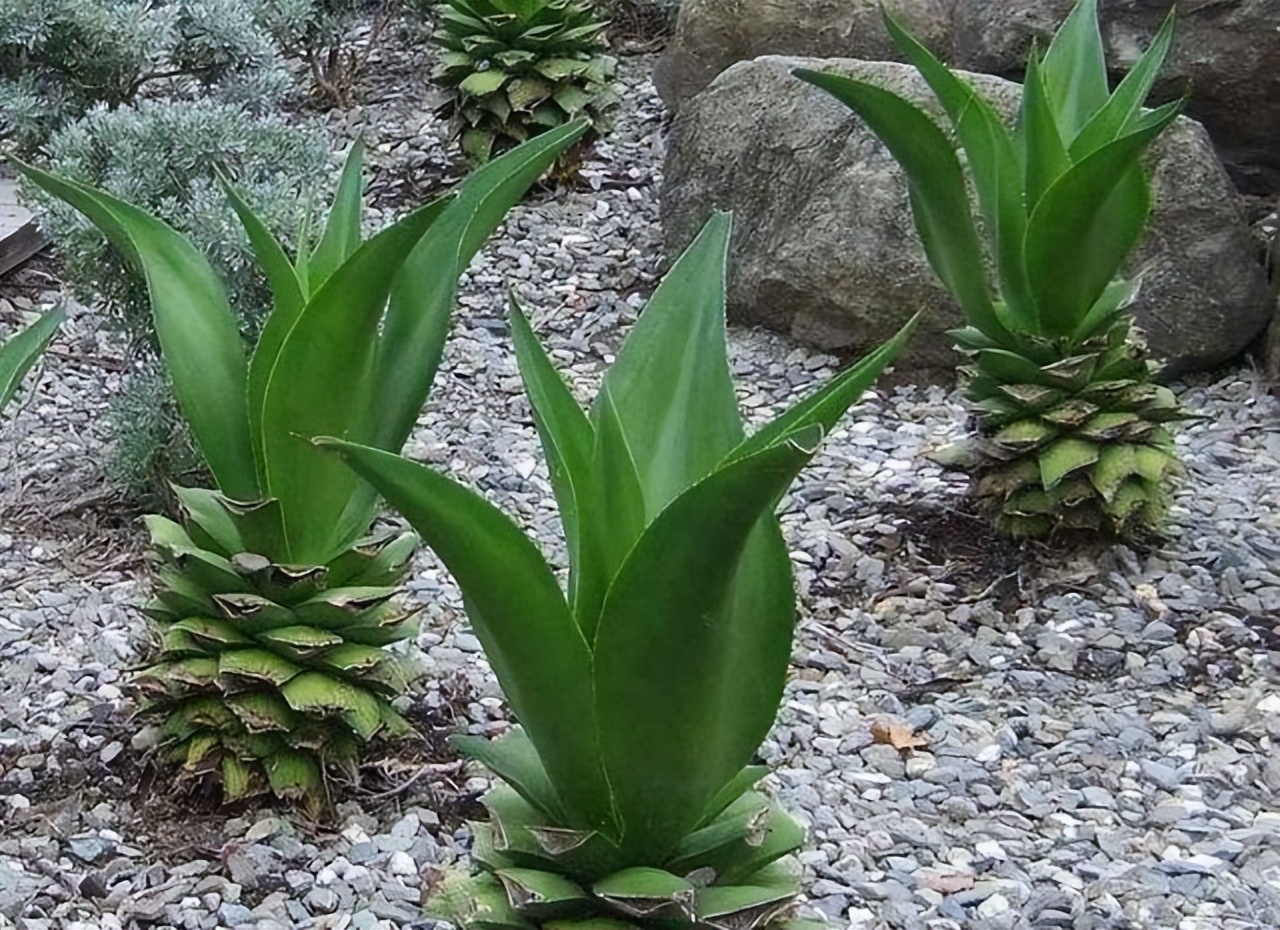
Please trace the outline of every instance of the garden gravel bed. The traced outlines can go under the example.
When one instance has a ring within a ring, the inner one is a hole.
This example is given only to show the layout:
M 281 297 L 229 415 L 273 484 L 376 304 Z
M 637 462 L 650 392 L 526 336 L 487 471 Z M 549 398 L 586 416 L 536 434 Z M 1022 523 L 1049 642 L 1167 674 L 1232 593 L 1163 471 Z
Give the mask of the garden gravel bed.
M 763 758 L 777 768 L 766 784 L 812 828 L 805 852 L 812 907 L 853 928 L 1246 930 L 1280 925 L 1280 407 L 1245 370 L 1176 386 L 1183 403 L 1202 417 L 1178 430 L 1187 472 L 1171 511 L 1169 537 L 1144 550 L 1084 544 L 1070 550 L 998 542 L 966 509 L 963 480 L 930 463 L 927 453 L 966 430 L 960 397 L 940 387 L 879 388 L 854 410 L 787 498 L 785 519 L 803 602 L 793 681 Z M 426 615 L 415 651 L 429 673 L 405 702 L 426 737 L 422 743 L 374 751 L 358 785 L 334 786 L 344 799 L 330 822 L 312 824 L 266 805 L 219 813 L 198 797 L 176 795 L 148 752 L 155 735 L 132 726 L 126 676 L 146 655 L 144 548 L 135 518 L 101 482 L 102 412 L 120 385 L 120 352 L 89 311 L 78 310 L 1 446 L 7 512 L 0 544 L 0 927 L 387 928 L 420 924 L 419 898 L 434 869 L 463 857 L 483 780 L 449 756 L 439 737 L 457 727 L 491 735 L 507 727 L 504 707 L 448 576 L 426 552 L 408 589 Z M 573 193 L 533 196 L 471 268 L 437 388 L 407 452 L 485 491 L 563 560 L 553 499 L 503 320 L 509 284 L 531 305 L 534 324 L 577 387 L 589 393 L 659 274 L 657 204 L 663 112 L 647 77 L 652 57 L 624 59 L 625 109 Z M 743 406 L 755 420 L 836 372 L 841 362 L 761 332 L 732 329 L 729 342 Z M 374 163 L 389 200 L 442 157 L 440 135 L 395 96 L 367 107 Z

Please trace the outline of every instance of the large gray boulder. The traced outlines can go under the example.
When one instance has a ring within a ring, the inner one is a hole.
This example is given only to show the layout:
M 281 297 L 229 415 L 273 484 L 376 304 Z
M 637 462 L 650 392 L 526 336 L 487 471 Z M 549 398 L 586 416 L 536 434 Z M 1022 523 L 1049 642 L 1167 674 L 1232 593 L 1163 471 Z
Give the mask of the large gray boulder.
M 733 66 L 683 108 L 672 126 L 664 174 L 662 217 L 668 254 L 682 250 L 714 209 L 731 209 L 737 217 L 730 266 L 730 316 L 737 321 L 762 324 L 828 349 L 863 349 L 888 337 L 915 311 L 924 311 L 921 329 L 904 364 L 917 370 L 951 371 L 957 362 L 947 331 L 962 322 L 959 310 L 930 270 L 913 226 L 904 175 L 883 145 L 846 106 L 790 75 L 793 67 L 831 69 L 884 86 L 937 110 L 933 96 L 913 68 L 893 63 L 765 57 Z M 1167 360 L 1171 374 L 1215 365 L 1239 353 L 1267 324 L 1266 283 L 1259 256 L 1236 195 L 1200 124 L 1182 117 L 1156 143 L 1149 160 L 1155 206 L 1147 235 L 1133 258 L 1131 270 L 1144 274 L 1135 312 L 1156 355 Z M 996 77 L 969 74 L 969 79 L 1009 117 L 1016 112 L 1022 86 Z
M 1190 115 L 1205 125 L 1237 182 L 1253 190 L 1280 190 L 1280 3 L 1275 0 L 1216 0 L 1179 4 L 1178 36 L 1156 91 L 1156 100 L 1189 93 Z M 675 111 L 732 63 L 768 54 L 884 60 L 900 59 L 880 20 L 877 0 L 683 0 L 675 36 L 655 72 L 655 81 L 669 107 Z M 956 67 L 1019 79 L 1032 41 L 1046 42 L 1068 13 L 1074 0 L 892 0 L 891 5 L 923 41 Z M 1171 0 L 1100 0 L 1100 14 L 1110 62 L 1119 73 L 1127 69 L 1148 44 L 1172 4 Z

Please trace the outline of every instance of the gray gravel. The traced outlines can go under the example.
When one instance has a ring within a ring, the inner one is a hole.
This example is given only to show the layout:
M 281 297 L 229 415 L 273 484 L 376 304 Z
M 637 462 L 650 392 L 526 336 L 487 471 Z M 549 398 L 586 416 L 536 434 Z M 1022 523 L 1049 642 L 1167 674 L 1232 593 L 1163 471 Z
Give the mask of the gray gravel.
M 802 612 L 794 675 L 778 725 L 762 751 L 781 802 L 809 822 L 810 905 L 842 927 L 940 930 L 1002 928 L 1241 930 L 1280 925 L 1280 407 L 1245 370 L 1176 387 L 1185 403 L 1205 418 L 1183 428 L 1178 441 L 1189 471 L 1173 506 L 1169 538 L 1148 553 L 1117 546 L 1073 556 L 994 544 L 963 511 L 964 482 L 922 457 L 966 428 L 958 396 L 935 386 L 880 389 L 868 395 L 787 499 L 785 523 L 799 574 Z M 420 766 L 391 756 L 376 764 L 389 794 L 344 802 L 333 824 L 311 825 L 269 809 L 228 816 L 148 815 L 129 799 L 151 734 L 132 735 L 124 675 L 146 652 L 138 528 L 117 518 L 95 472 L 104 438 L 96 418 L 120 379 L 93 361 L 119 352 L 82 310 L 13 427 L 22 464 L 4 470 L 11 510 L 0 552 L 0 928 L 394 928 L 414 926 L 424 876 L 464 855 L 469 836 L 451 805 L 485 787 L 483 776 L 442 763 L 407 785 Z M 657 215 L 661 113 L 642 58 L 623 61 L 626 107 L 617 132 L 600 145 L 580 191 L 523 205 L 467 275 L 458 325 L 435 394 L 407 451 L 478 487 L 521 521 L 563 562 L 551 490 L 506 334 L 505 287 L 512 282 L 533 308 L 535 325 L 584 396 L 599 378 L 659 271 Z M 501 699 L 446 573 L 424 552 L 409 590 L 427 615 L 416 649 L 432 673 L 413 699 L 442 712 L 454 705 L 471 732 L 498 733 L 508 725 Z M 838 362 L 765 333 L 733 329 L 730 345 L 743 408 L 755 420 L 838 370 Z M 403 88 L 362 112 L 389 197 L 445 158 Z M 877 743 L 874 733 L 892 724 L 919 738 L 914 751 Z

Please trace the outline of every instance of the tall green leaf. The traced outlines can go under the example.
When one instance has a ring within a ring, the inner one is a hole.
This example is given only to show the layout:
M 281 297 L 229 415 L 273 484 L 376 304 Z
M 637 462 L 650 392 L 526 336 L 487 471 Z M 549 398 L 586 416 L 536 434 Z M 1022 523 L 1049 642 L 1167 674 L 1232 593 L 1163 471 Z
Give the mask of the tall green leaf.
M 381 449 L 400 449 L 413 428 L 439 363 L 449 325 L 457 278 L 510 209 L 547 170 L 561 152 L 587 131 L 588 123 L 580 120 L 543 134 L 475 170 L 457 190 L 454 204 L 414 249 L 395 278 L 374 369 L 375 394 L 371 404 L 374 426 L 365 437 L 368 444 Z
M 257 496 L 259 487 L 249 431 L 245 382 L 248 367 L 236 320 L 229 307 L 223 285 L 202 253 L 166 224 L 114 196 L 70 182 L 20 162 L 14 162 L 31 181 L 81 212 L 105 234 L 114 246 L 143 272 L 147 281 L 156 332 L 179 406 L 201 453 L 222 490 L 231 497 L 249 499 Z
M 570 557 L 570 605 L 578 616 L 579 589 L 583 583 L 583 564 L 585 560 L 582 537 L 583 506 L 588 502 L 595 435 L 591 423 L 554 367 L 534 333 L 518 302 L 513 298 L 510 317 L 514 347 L 522 378 L 547 462 Z
M 1176 9 L 1172 7 L 1152 44 L 1125 77 L 1106 103 L 1085 126 L 1070 146 L 1072 160 L 1080 160 L 1104 144 L 1114 139 L 1131 124 L 1149 94 L 1158 73 L 1172 45 L 1174 34 Z
M 651 518 L 680 493 L 705 476 L 744 438 L 727 356 L 724 319 L 726 262 L 732 222 L 729 214 L 716 214 L 664 277 L 607 374 L 592 417 L 599 429 L 602 401 L 610 397 L 617 406 L 618 421 L 635 460 L 644 494 L 645 513 Z
M 915 331 L 919 318 L 918 313 L 890 340 L 875 349 L 826 385 L 816 390 L 767 424 L 761 427 L 732 451 L 729 458 L 734 459 L 750 454 L 776 442 L 784 435 L 811 424 L 820 425 L 827 433 L 874 382 L 881 372 L 895 360 Z
M 1023 202 L 1022 168 L 1012 137 L 998 113 L 969 83 L 953 73 L 885 9 L 884 20 L 892 38 L 907 60 L 917 68 L 943 105 L 965 151 L 1001 280 L 1001 296 L 1017 317 L 1034 319 L 1035 306 L 1030 297 L 1022 255 L 1022 243 L 1025 236 L 1026 212 Z
M 344 165 L 337 192 L 321 238 L 308 262 L 308 276 L 310 293 L 315 293 L 342 264 L 353 255 L 361 243 L 361 220 L 363 185 L 363 141 L 357 140 L 353 144 Z
M 589 650 L 552 572 L 533 543 L 509 518 L 474 492 L 426 468 L 386 452 L 334 440 L 318 440 L 320 446 L 333 449 L 411 523 L 450 570 L 462 590 L 474 628 L 515 715 L 525 729 L 571 817 L 571 827 L 606 829 L 614 822 L 613 807 L 600 760 Z
M 742 681 L 733 659 L 753 641 L 766 640 L 788 655 L 790 609 L 783 638 L 767 627 L 777 619 L 762 612 L 728 615 L 724 612 L 744 549 L 753 530 L 816 450 L 822 430 L 811 426 L 781 442 L 727 465 L 680 495 L 652 522 L 625 563 L 606 600 L 594 646 L 596 699 L 599 710 L 600 746 L 623 829 L 622 844 L 625 855 L 639 864 L 661 862 L 699 821 L 714 797 L 746 764 L 758 745 L 743 736 L 770 724 L 778 706 L 771 682 Z M 793 594 L 786 583 L 788 604 Z
M 34 322 L 0 346 L 0 412 L 4 409 L 12 399 L 26 374 L 45 350 L 66 317 L 65 310 L 60 306 L 47 312 Z
M 932 267 L 960 304 L 972 325 L 995 340 L 1008 340 L 1009 334 L 997 317 L 985 279 L 983 254 L 972 217 L 962 169 L 946 136 L 923 111 L 887 90 L 839 75 L 799 69 L 794 75 L 828 92 L 859 114 L 907 173 L 913 214 Z
M 307 304 L 283 344 L 267 381 L 263 399 L 262 442 L 267 492 L 281 503 L 289 560 L 319 565 L 334 556 L 335 528 L 355 488 L 355 476 L 331 456 L 320 454 L 307 440 L 316 435 L 344 436 L 366 414 L 376 339 L 392 276 L 432 223 L 448 208 L 448 200 L 423 207 L 370 240 L 328 278 Z
M 1097 0 L 1078 0 L 1065 22 L 1056 33 L 1043 63 L 1046 85 L 1055 108 L 1064 143 L 1070 146 L 1083 128 L 1105 104 L 1109 95 L 1109 89 L 1102 38 L 1097 17 Z
M 282 246 L 229 182 L 223 181 L 224 192 L 237 215 L 249 238 L 259 265 L 263 269 L 273 295 L 273 308 L 264 325 L 249 363 L 247 388 L 249 425 L 259 482 L 265 483 L 263 452 L 261 442 L 262 399 L 269 374 L 285 337 L 301 313 L 306 301 L 303 285 Z
M 573 604 L 574 616 L 589 643 L 594 637 L 605 596 L 620 567 L 647 525 L 644 490 L 633 449 L 629 442 L 607 382 L 601 389 L 596 406 L 595 442 L 580 529 L 581 539 L 577 554 L 579 561 L 573 566 L 578 577 Z
M 1026 252 L 1028 276 L 1041 312 L 1043 331 L 1049 335 L 1065 336 L 1073 333 L 1111 282 L 1142 233 L 1149 207 L 1149 192 L 1138 161 L 1149 144 L 1178 113 L 1175 106 L 1162 119 L 1107 144 L 1071 168 L 1050 187 L 1033 212 L 1027 231 Z M 1063 255 L 1072 255 L 1072 261 L 1063 261 Z
M 1025 200 L 1028 212 L 1035 207 L 1052 184 L 1071 167 L 1072 161 L 1062 140 L 1035 51 L 1028 60 L 1023 93 L 1019 129 L 1024 148 L 1023 159 L 1025 166 Z

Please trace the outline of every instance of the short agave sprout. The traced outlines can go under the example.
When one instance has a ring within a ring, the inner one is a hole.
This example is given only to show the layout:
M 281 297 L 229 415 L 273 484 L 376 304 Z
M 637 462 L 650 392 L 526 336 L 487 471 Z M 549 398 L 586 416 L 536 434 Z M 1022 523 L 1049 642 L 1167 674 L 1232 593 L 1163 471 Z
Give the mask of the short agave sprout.
M 464 737 L 456 745 L 503 780 L 483 798 L 492 819 L 476 828 L 473 858 L 480 875 L 446 879 L 431 905 L 441 915 L 470 928 L 692 926 L 753 929 L 785 916 L 799 888 L 789 857 L 802 843 L 802 828 L 753 788 L 767 770 L 750 764 L 778 709 L 789 663 L 795 613 L 792 567 L 773 509 L 829 429 L 899 351 L 907 331 L 754 434 L 745 438 L 726 356 L 724 329 L 725 263 L 730 221 L 715 217 L 662 282 L 607 374 L 589 414 L 580 408 L 517 308 L 511 317 L 517 357 L 548 463 L 571 559 L 567 593 L 532 541 L 505 515 L 472 491 L 420 465 L 378 450 L 325 440 L 410 520 L 459 581 L 468 614 L 520 726 L 496 741 Z
M 65 313 L 60 307 L 48 312 L 0 345 L 0 411 L 4 410 L 17 392 L 23 379 L 47 348 L 65 318 Z
M 581 116 L 589 118 L 595 129 L 602 129 L 605 115 L 618 99 L 610 84 L 617 63 L 606 51 L 602 34 L 606 24 L 588 0 L 447 0 L 439 5 L 440 22 L 432 41 L 443 47 L 434 77 L 453 90 L 454 97 L 444 108 L 451 114 L 466 156 L 480 163 L 510 146 Z
M 145 712 L 162 719 L 163 747 L 186 773 L 219 781 L 227 801 L 269 791 L 316 809 L 324 803 L 326 769 L 352 769 L 361 743 L 379 735 L 396 737 L 413 731 L 391 704 L 413 671 L 403 656 L 382 647 L 414 635 L 416 621 L 395 599 L 418 539 L 411 533 L 370 533 L 377 511 L 374 491 L 304 438 L 321 433 L 349 436 L 390 451 L 403 446 L 429 390 L 449 324 L 457 275 L 515 200 L 583 130 L 580 124 L 549 135 L 476 173 L 453 194 L 420 209 L 364 242 L 361 233 L 361 157 L 358 145 L 348 161 L 321 240 L 293 261 L 232 189 L 227 188 L 273 291 L 274 308 L 249 359 L 221 284 L 202 254 L 166 225 L 111 195 L 23 166 L 28 178 L 88 216 L 147 276 L 157 336 L 181 408 L 218 490 L 175 489 L 185 509 L 183 524 L 156 515 L 147 520 L 159 562 L 155 599 L 147 609 L 162 633 L 161 655 L 137 679 L 150 699 Z
M 944 107 L 968 162 L 998 283 L 993 297 L 960 163 L 948 138 L 923 111 L 884 89 L 835 74 L 798 70 L 798 76 L 826 90 L 856 111 L 888 147 L 907 173 L 916 224 L 933 268 L 962 307 L 969 325 L 954 335 L 973 363 L 966 370 L 968 395 L 977 410 L 981 436 L 968 450 L 981 466 L 976 493 L 994 509 L 999 530 L 1014 536 L 1042 536 L 1064 527 L 1127 535 L 1156 530 L 1166 513 L 1166 480 L 1178 468 L 1166 423 L 1186 417 L 1168 389 L 1152 383 L 1155 370 L 1126 310 L 1136 286 L 1116 276 L 1144 229 L 1150 206 L 1149 184 L 1139 160 L 1150 144 L 1179 115 L 1180 101 L 1149 111 L 1141 108 L 1173 39 L 1172 14 L 1145 55 L 1112 93 L 1109 89 L 1095 0 L 1078 2 L 1044 56 L 1030 54 L 1018 124 L 1011 133 L 988 103 L 886 13 L 887 26 L 906 59 L 917 67 Z

